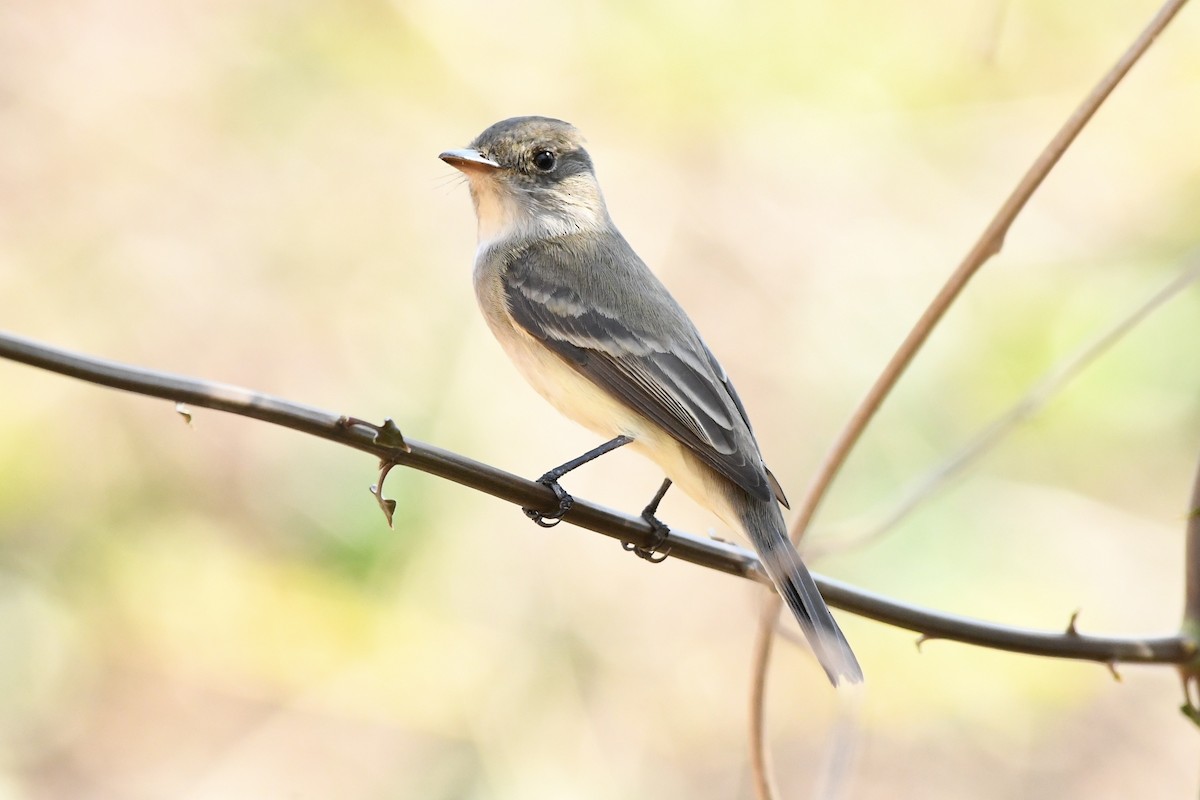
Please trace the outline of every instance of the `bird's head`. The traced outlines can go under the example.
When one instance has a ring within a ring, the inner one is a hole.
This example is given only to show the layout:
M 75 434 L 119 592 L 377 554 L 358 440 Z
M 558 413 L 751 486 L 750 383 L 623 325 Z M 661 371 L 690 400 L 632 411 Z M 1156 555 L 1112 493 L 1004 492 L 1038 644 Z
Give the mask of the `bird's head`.
M 467 148 L 442 152 L 439 157 L 467 176 L 478 220 L 480 245 L 484 245 L 511 238 L 546 237 L 598 229 L 608 223 L 608 216 L 591 160 L 578 130 L 568 123 L 552 118 L 528 116 L 510 118 L 492 125 L 475 138 Z

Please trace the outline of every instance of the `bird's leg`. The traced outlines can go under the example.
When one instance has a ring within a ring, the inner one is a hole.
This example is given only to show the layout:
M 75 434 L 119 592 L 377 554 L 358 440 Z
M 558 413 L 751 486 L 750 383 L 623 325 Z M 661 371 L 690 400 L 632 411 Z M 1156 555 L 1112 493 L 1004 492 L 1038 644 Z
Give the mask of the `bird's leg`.
M 632 437 L 621 435 L 543 474 L 536 482 L 545 486 L 553 491 L 558 501 L 558 509 L 549 513 L 526 507 L 522 509 L 526 516 L 542 527 L 554 527 L 573 506 L 575 500 L 558 484 L 558 479 L 573 470 L 609 452 L 633 441 Z
M 652 563 L 660 563 L 669 555 L 670 547 L 659 553 L 659 549 L 665 542 L 670 529 L 655 516 L 659 505 L 672 484 L 671 478 L 666 478 L 657 492 L 642 512 L 641 517 L 653 528 L 653 537 L 649 547 L 642 547 L 635 545 L 631 542 L 622 542 L 623 549 L 633 552 L 639 557 Z

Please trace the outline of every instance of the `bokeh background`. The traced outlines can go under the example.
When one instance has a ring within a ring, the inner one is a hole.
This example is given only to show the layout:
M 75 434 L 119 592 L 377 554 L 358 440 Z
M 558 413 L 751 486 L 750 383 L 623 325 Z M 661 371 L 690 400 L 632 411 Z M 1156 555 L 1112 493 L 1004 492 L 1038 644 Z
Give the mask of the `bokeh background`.
M 775 472 L 797 496 L 835 433 L 936 288 L 1058 125 L 1153 13 L 1155 3 L 1100 0 L 777 2 L 238 2 L 50 1 L 0 4 L 0 326 L 13 332 L 115 360 L 242 385 L 346 414 L 395 419 L 407 434 L 532 477 L 596 443 L 523 386 L 476 315 L 469 277 L 475 229 L 465 185 L 435 156 L 505 116 L 538 112 L 574 121 L 588 136 L 614 218 L 697 321 L 737 382 Z M 387 487 L 399 504 L 396 531 L 388 530 L 367 490 L 376 469 L 369 457 L 266 425 L 198 409 L 190 427 L 167 404 L 0 363 L 0 798 L 747 798 L 748 655 L 760 587 L 676 561 L 650 568 L 608 540 L 568 527 L 536 530 L 510 505 L 415 472 L 394 471 Z M 1014 625 L 1061 629 L 1076 608 L 1087 632 L 1158 635 L 1176 630 L 1182 598 L 1182 529 L 1200 438 L 1197 290 L 1175 298 L 974 468 L 880 540 L 846 548 L 857 532 L 1036 382 L 1183 269 L 1200 238 L 1200 14 L 1189 8 L 1105 107 L 1013 228 L 1004 252 L 974 281 L 852 459 L 809 542 L 823 551 L 817 570 L 910 602 Z M 1103 798 L 1195 796 L 1200 738 L 1176 710 L 1182 697 L 1171 669 L 1126 667 L 1118 684 L 1103 669 L 936 642 L 841 614 L 868 676 L 857 798 Z M 808 796 L 829 742 L 838 702 L 807 653 L 785 644 L 772 665 L 769 705 L 773 755 L 786 796 Z M 633 454 L 616 453 L 570 477 L 574 493 L 626 510 L 641 508 L 660 476 Z M 715 521 L 675 494 L 662 516 L 688 531 L 714 531 Z

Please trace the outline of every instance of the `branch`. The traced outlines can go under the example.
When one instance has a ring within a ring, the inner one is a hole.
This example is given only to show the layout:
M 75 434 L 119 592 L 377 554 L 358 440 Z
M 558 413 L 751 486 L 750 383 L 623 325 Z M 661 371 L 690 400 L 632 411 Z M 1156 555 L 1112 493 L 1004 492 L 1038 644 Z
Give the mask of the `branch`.
M 952 480 L 967 471 L 970 466 L 989 453 L 1018 425 L 1041 410 L 1071 382 L 1137 326 L 1168 301 L 1200 278 L 1200 253 L 1190 259 L 1191 263 L 1165 286 L 1068 359 L 1051 369 L 1014 404 L 980 431 L 960 449 L 914 482 L 895 504 L 873 522 L 853 530 L 854 522 L 837 526 L 845 530 L 830 537 L 831 543 L 821 547 L 806 548 L 805 555 L 817 559 L 834 551 L 843 551 L 873 543 L 895 528 L 899 523 Z
M 1193 638 L 1200 633 L 1200 467 L 1198 467 L 1188 508 L 1185 547 L 1185 605 L 1180 635 Z M 1180 665 L 1185 701 L 1181 711 L 1200 726 L 1200 701 L 1194 698 L 1194 694 L 1200 694 L 1200 658 L 1194 658 Z
M 1182 8 L 1187 0 L 1167 0 L 1147 26 L 1081 103 L 1039 155 L 917 322 L 858 407 L 821 464 L 799 506 L 790 532 L 795 543 L 803 537 L 830 487 L 873 417 L 945 314 L 978 270 L 1002 248 L 1005 236 L 1022 209 L 1106 99 Z M 762 701 L 765 693 L 759 685 L 764 682 L 781 603 L 774 597 L 762 612 L 753 657 L 754 686 L 751 693 L 751 759 L 757 797 L 762 800 L 772 799 L 766 755 L 759 746 L 764 740 L 765 719 Z
M 827 455 L 807 493 L 801 501 L 792 529 L 793 541 L 802 537 L 830 486 L 872 418 L 936 327 L 971 279 L 990 258 L 1000 252 L 1008 231 L 1029 200 L 1102 104 L 1183 6 L 1187 0 L 1168 0 L 1140 35 L 1083 101 L 1037 158 L 917 322 L 859 406 Z
M 407 438 L 402 445 L 380 443 L 377 435 L 347 421 L 347 417 L 262 394 L 244 388 L 173 375 L 76 354 L 0 332 L 0 357 L 112 388 L 240 415 L 290 428 L 376 455 L 385 461 L 442 477 L 517 505 L 554 511 L 558 499 L 546 487 L 467 457 Z M 1099 662 L 1182 663 L 1193 657 L 1198 647 L 1190 637 L 1127 638 L 1083 636 L 1073 632 L 1051 633 L 1001 626 L 929 610 L 884 597 L 829 578 L 814 576 L 825 598 L 836 607 L 921 634 L 923 639 L 945 639 L 1015 652 Z M 672 529 L 667 541 L 672 557 L 722 572 L 771 585 L 757 557 L 745 548 Z M 650 546 L 656 534 L 642 518 L 620 513 L 578 498 L 564 520 L 572 524 L 623 541 Z
M 1188 510 L 1185 546 L 1185 598 L 1184 621 L 1185 627 L 1200 628 L 1200 467 L 1198 467 Z
M 450 451 L 406 438 L 402 447 L 388 443 L 389 437 L 347 422 L 348 417 L 263 394 L 245 388 L 165 373 L 104 360 L 48 346 L 28 339 L 0 332 L 0 357 L 108 387 L 180 403 L 222 411 L 279 425 L 370 453 L 383 460 L 435 475 L 524 507 L 554 511 L 559 505 L 552 491 L 539 484 Z M 673 531 L 670 537 L 671 556 L 723 572 L 770 584 L 756 557 L 748 551 L 726 543 Z M 566 520 L 572 524 L 642 546 L 652 546 L 655 536 L 646 521 L 577 499 Z

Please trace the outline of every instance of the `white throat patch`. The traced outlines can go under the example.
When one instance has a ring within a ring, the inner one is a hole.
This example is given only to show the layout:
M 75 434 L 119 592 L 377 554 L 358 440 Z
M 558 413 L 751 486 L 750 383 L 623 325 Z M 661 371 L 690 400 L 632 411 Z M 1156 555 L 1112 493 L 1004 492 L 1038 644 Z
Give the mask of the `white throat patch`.
M 560 197 L 561 207 L 552 211 L 541 208 L 533 199 L 500 183 L 498 179 L 490 175 L 470 175 L 471 191 L 477 215 L 478 254 L 504 241 L 555 237 L 583 231 L 600 229 L 607 223 L 607 214 L 603 200 L 593 179 L 581 177 L 569 180 L 570 185 L 564 185 Z

